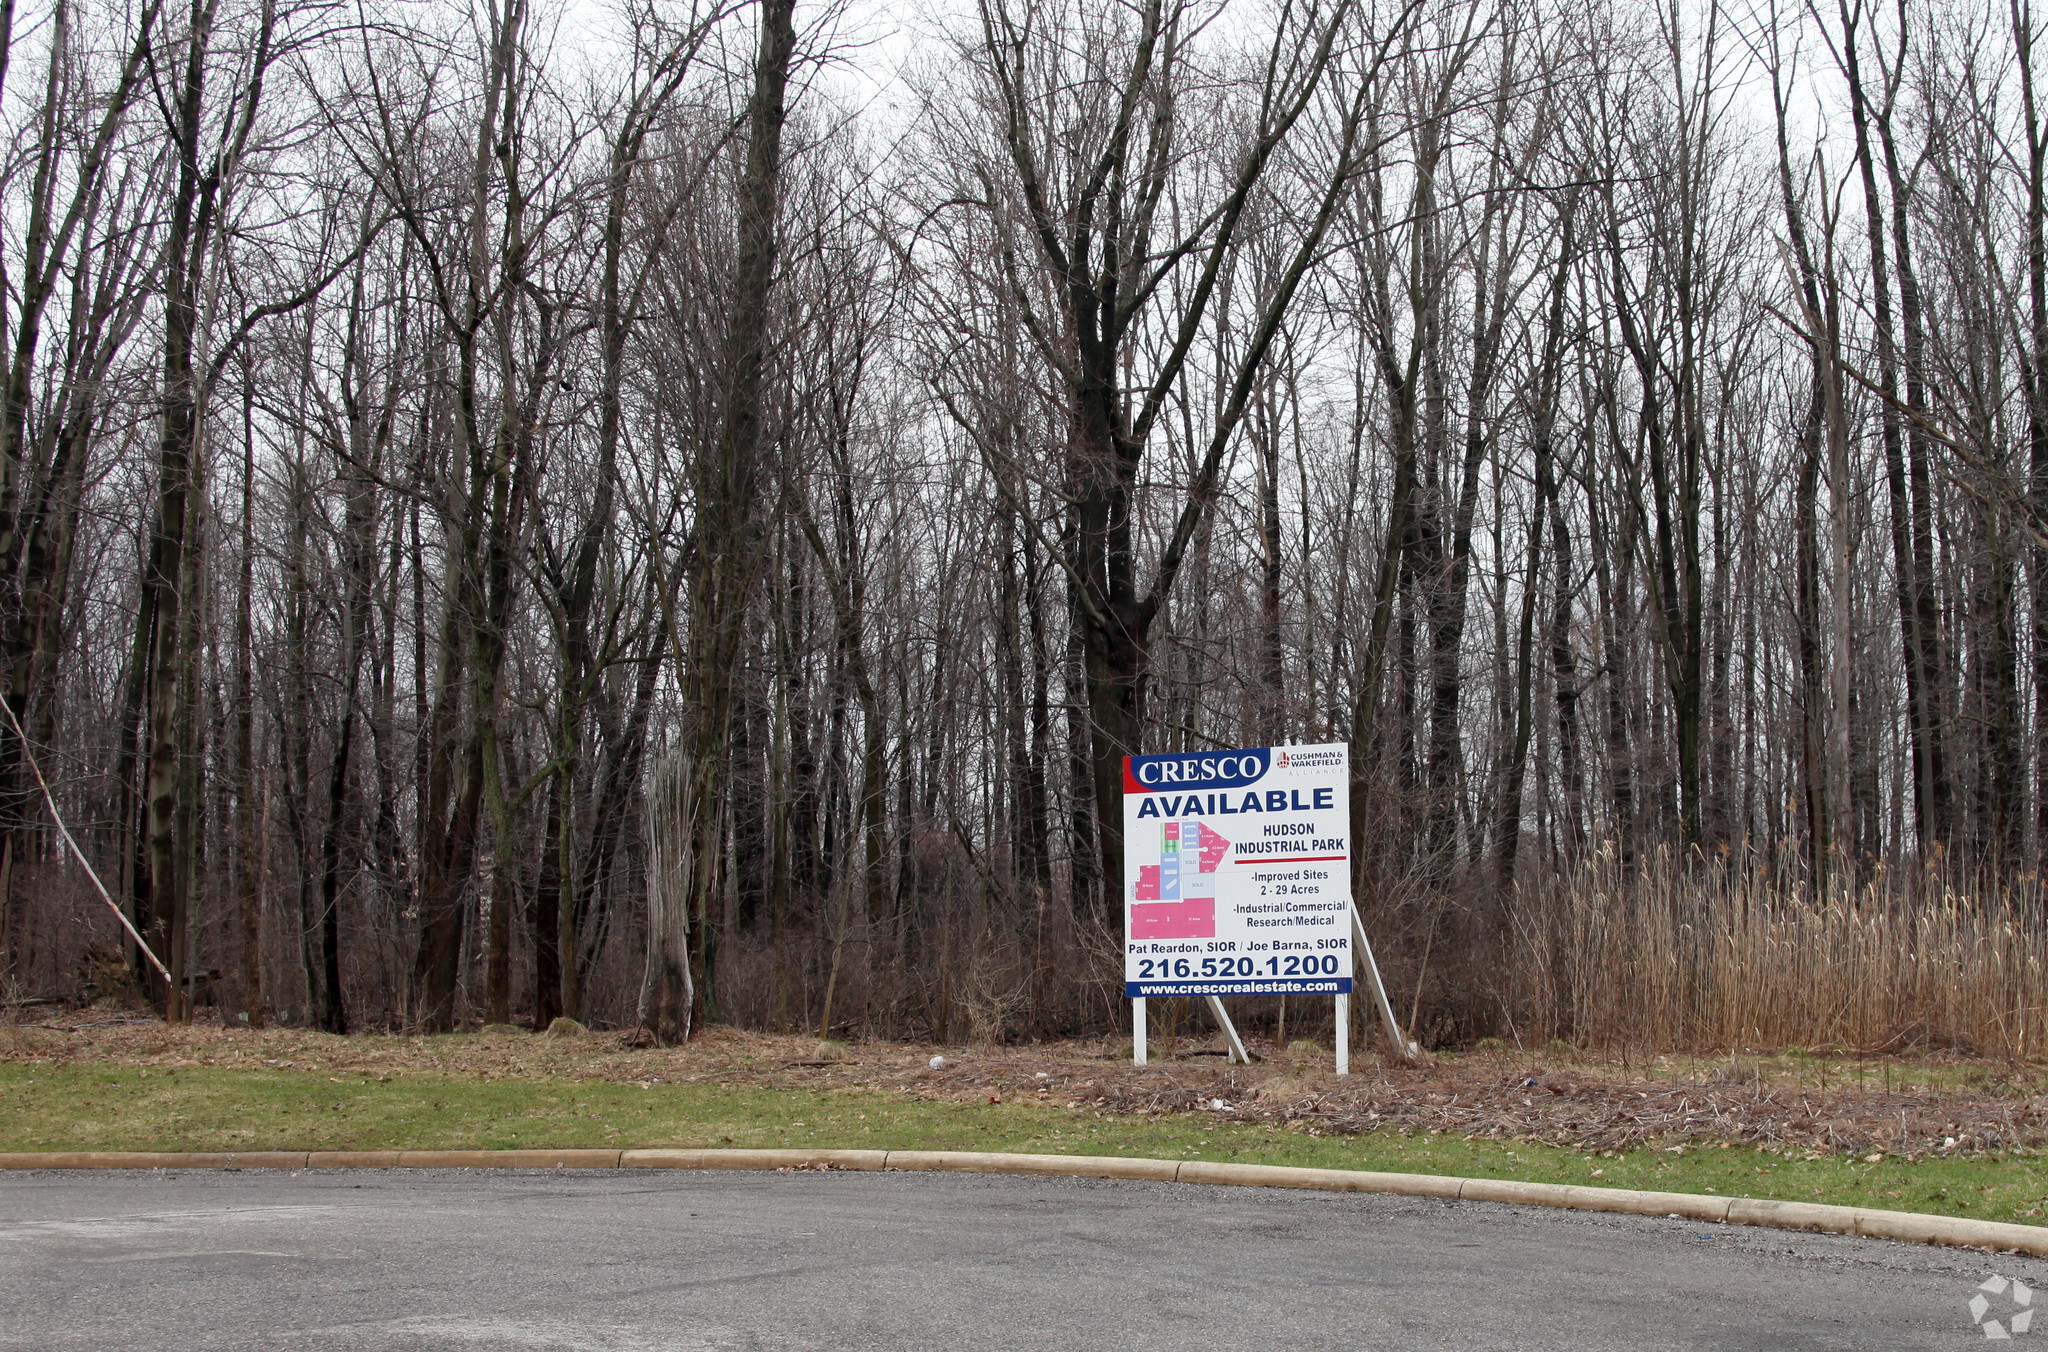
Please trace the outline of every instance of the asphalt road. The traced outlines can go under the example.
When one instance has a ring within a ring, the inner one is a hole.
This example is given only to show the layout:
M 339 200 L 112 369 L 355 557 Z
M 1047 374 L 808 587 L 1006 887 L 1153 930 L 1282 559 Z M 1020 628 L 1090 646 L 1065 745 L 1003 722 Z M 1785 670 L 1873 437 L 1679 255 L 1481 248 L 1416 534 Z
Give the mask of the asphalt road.
M 736 1352 L 741 1349 L 1115 1349 L 1119 1352 L 1228 1349 L 1570 1349 L 1575 1352 L 1657 1349 L 1923 1349 L 1982 1345 L 1967 1306 L 1977 1284 L 1995 1272 L 2048 1289 L 2048 1262 L 1865 1240 L 1485 1204 L 1186 1185 L 915 1173 L 190 1172 L 0 1174 L 0 1349 L 383 1350 L 485 1352 Z

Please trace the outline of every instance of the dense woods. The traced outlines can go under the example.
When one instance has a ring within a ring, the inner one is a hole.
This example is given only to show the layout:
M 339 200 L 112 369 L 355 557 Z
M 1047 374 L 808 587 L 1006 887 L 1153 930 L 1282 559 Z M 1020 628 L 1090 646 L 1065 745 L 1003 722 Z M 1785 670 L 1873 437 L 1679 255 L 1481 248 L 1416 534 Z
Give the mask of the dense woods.
M 1423 1039 L 1971 1041 L 2017 1051 L 2041 1037 L 2048 977 L 2048 16 L 2013 4 L 1367 0 L 978 0 L 885 16 L 775 0 L 635 0 L 552 9 L 524 0 L 349 7 L 331 0 L 43 0 L 0 8 L 0 329 L 0 967 L 9 999 L 140 991 L 168 1016 L 424 1030 L 570 1017 L 678 1042 L 703 1022 L 944 1041 L 1100 1032 L 1122 1020 L 1120 758 L 1129 752 L 1349 740 L 1358 897 L 1405 1018 Z

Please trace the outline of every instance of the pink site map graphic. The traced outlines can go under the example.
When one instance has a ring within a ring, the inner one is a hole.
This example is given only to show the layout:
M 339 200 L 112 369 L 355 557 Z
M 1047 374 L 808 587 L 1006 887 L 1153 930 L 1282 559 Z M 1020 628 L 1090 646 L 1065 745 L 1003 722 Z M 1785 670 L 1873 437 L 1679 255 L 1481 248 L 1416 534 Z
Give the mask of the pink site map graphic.
M 1162 822 L 1159 865 L 1140 865 L 1133 901 L 1130 937 L 1134 939 L 1205 938 L 1215 937 L 1215 872 L 1231 846 L 1229 841 L 1197 820 Z

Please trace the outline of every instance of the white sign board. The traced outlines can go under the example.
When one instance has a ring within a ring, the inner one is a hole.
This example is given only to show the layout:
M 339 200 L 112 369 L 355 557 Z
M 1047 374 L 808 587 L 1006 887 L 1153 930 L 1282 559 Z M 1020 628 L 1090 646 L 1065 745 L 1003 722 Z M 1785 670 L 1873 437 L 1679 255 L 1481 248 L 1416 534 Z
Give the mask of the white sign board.
M 1348 747 L 1342 743 L 1129 757 L 1125 758 L 1124 827 L 1127 997 L 1293 994 L 1348 994 L 1352 987 L 1348 778 Z

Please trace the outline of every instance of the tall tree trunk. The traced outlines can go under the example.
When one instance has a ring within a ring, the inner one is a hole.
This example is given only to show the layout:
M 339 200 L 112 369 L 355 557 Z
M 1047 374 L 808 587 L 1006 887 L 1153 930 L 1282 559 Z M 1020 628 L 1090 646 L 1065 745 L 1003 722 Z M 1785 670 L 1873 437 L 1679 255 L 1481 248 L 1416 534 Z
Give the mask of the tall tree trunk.
M 695 1015 L 718 1018 L 715 937 L 705 928 L 721 892 L 726 766 L 732 703 L 732 683 L 755 566 L 756 502 L 763 447 L 764 379 L 772 318 L 768 301 L 777 259 L 776 231 L 788 78 L 795 47 L 794 0 L 763 0 L 753 90 L 747 108 L 748 144 L 738 195 L 734 290 L 728 318 L 723 422 L 718 442 L 697 468 L 698 543 L 691 575 L 688 656 L 682 675 L 690 722 L 684 793 L 684 896 L 699 925 L 699 944 L 691 952 L 684 917 L 674 916 L 662 932 L 650 935 L 650 965 L 653 970 L 652 1031 L 661 1043 L 675 1045 L 688 1040 Z
M 1917 288 L 1910 285 L 1902 188 L 1889 147 L 1889 126 L 1896 81 L 1887 75 L 1877 108 L 1872 108 L 1863 80 L 1859 39 L 1860 6 L 1839 0 L 1842 25 L 1841 58 L 1848 87 L 1856 157 L 1862 183 L 1871 273 L 1872 316 L 1878 367 L 1879 417 L 1889 499 L 1889 522 L 1903 661 L 1916 833 L 1923 855 L 1940 836 L 1938 733 L 1931 712 L 1938 679 L 1929 668 L 1930 643 L 1938 643 L 1938 636 L 1920 632 L 1925 613 L 1921 593 L 1933 584 L 1921 575 L 1923 560 L 1914 547 L 1914 486 L 1909 485 L 1905 454 L 1906 422 L 1898 396 L 1898 339 L 1894 322 L 1883 201 L 1880 197 L 1871 134 L 1873 120 L 1881 127 L 1888 146 L 1887 171 L 1897 232 L 1893 244 L 1899 255 L 1902 295 L 1910 294 L 1909 328 L 1919 328 Z M 1917 332 L 1908 335 L 1909 349 L 1920 346 Z M 1925 434 L 1916 423 L 1912 434 L 1917 440 Z M 1919 382 L 1908 374 L 1917 396 Z
M 1535 375 L 1530 423 L 1535 482 L 1529 517 L 1521 609 L 1516 633 L 1513 726 L 1497 814 L 1496 883 L 1503 896 L 1513 892 L 1520 838 L 1524 779 L 1534 720 L 1532 704 L 1534 616 L 1540 585 L 1545 513 L 1555 505 L 1554 436 L 1561 388 L 1566 309 L 1571 271 L 1576 259 L 1577 189 L 1569 190 L 1562 205 L 1559 256 L 1554 270 L 1541 362 Z M 1553 584 L 1565 614 L 1552 627 L 1561 632 L 1569 621 L 1569 535 L 1557 552 L 1560 571 Z M 1561 732 L 1575 718 L 1560 712 Z M 1564 638 L 1565 665 L 1570 664 L 1568 635 Z
M 250 1028 L 261 1027 L 264 1021 L 262 942 L 262 894 L 254 737 L 253 606 L 254 580 L 254 375 L 246 359 L 243 364 L 243 441 L 239 570 L 236 618 L 234 693 L 236 760 L 236 856 L 240 925 L 243 1014 Z
M 2025 210 L 2028 287 L 2028 323 L 2021 358 L 2028 417 L 2028 500 L 2036 531 L 2029 553 L 2031 592 L 2035 739 L 2034 772 L 2036 860 L 2048 855 L 2048 548 L 2041 543 L 2041 529 L 2048 524 L 2048 128 L 2042 124 L 2032 70 L 2034 36 L 2030 3 L 2015 7 L 2016 41 L 2027 149 L 2026 205 Z
M 0 648 L 7 658 L 1 694 L 13 719 L 0 721 L 0 972 L 18 963 L 17 920 L 23 904 L 13 880 L 30 821 L 38 808 L 20 735 L 37 723 L 32 706 L 51 667 L 80 506 L 81 482 L 107 368 L 139 319 L 134 285 L 147 228 L 133 239 L 133 250 L 101 249 L 95 263 L 87 251 L 106 203 L 108 167 L 157 42 L 158 0 L 144 0 L 119 75 L 104 93 L 75 90 L 74 4 L 60 0 L 49 17 L 47 76 L 35 122 L 37 135 L 17 262 L 9 264 L 13 326 L 0 397 Z M 71 332 L 54 381 L 43 363 L 42 340 L 47 311 L 68 268 L 74 277 Z M 74 147 L 66 115 L 95 96 L 105 98 L 83 147 Z M 15 37 L 13 0 L 0 6 L 0 86 Z M 32 436 L 31 410 L 45 382 L 56 390 L 55 403 Z M 69 202 L 60 204 L 58 193 L 69 181 Z M 138 975 L 149 981 L 149 969 L 137 963 Z

